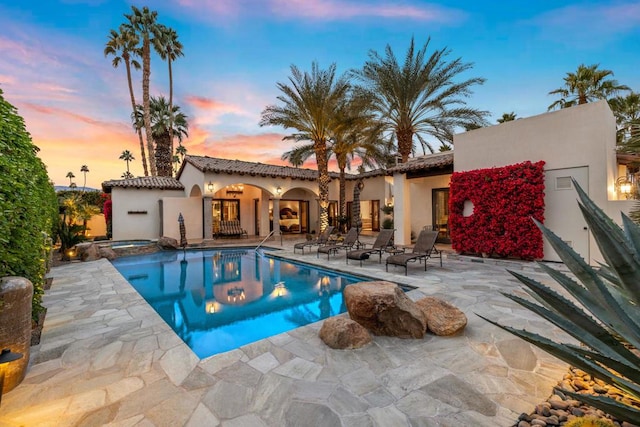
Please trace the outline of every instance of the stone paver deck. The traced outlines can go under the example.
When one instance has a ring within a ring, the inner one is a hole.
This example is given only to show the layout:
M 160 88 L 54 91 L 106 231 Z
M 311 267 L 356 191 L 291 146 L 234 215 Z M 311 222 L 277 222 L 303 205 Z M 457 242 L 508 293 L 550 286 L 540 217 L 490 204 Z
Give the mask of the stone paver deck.
M 414 300 L 426 295 L 442 297 L 466 312 L 469 322 L 463 334 L 452 337 L 427 336 L 419 341 L 375 336 L 372 344 L 359 350 L 332 350 L 317 337 L 321 322 L 269 338 L 226 353 L 200 360 L 106 260 L 65 265 L 52 269 L 53 284 L 43 300 L 48 309 L 41 344 L 33 352 L 31 365 L 24 382 L 1 399 L 0 426 L 230 426 L 510 426 L 521 412 L 530 412 L 534 405 L 547 398 L 552 388 L 567 370 L 567 365 L 475 316 L 474 312 L 531 331 L 560 333 L 538 318 L 501 295 L 499 291 L 515 292 L 520 287 L 502 265 L 473 263 L 445 257 L 444 267 L 431 260 L 426 274 L 420 265 L 410 265 L 407 278 L 402 268 L 386 273 L 376 259 L 346 266 L 343 255 L 330 261 L 312 254 L 293 254 L 289 243 L 278 255 L 377 278 L 406 283 L 419 288 L 408 293 Z M 550 284 L 549 280 L 526 264 L 528 273 Z

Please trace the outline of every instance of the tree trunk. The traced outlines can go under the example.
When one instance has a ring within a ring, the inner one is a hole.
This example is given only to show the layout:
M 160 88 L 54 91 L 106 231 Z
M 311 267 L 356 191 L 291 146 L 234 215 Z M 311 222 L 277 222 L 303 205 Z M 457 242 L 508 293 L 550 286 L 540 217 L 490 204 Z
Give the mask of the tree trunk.
M 164 133 L 156 138 L 156 150 L 155 154 L 156 158 L 157 176 L 169 177 L 173 177 L 172 161 L 171 163 L 172 157 L 170 149 L 170 138 L 168 132 L 164 132 Z
M 326 143 L 323 139 L 321 142 L 315 141 L 314 146 L 319 175 L 318 179 L 319 185 L 320 223 L 320 228 L 319 232 L 322 232 L 329 224 L 328 212 L 329 200 L 329 187 L 330 177 L 328 171 L 328 164 Z
M 396 134 L 398 146 L 398 152 L 402 158 L 402 162 L 405 163 L 407 162 L 413 148 L 413 131 L 410 129 L 405 129 L 399 128 L 396 130 Z
M 150 110 L 150 100 L 149 87 L 151 70 L 150 69 L 150 42 L 147 35 L 144 40 L 143 47 L 143 107 L 145 131 L 147 142 L 147 146 L 149 157 L 149 163 L 152 176 L 157 176 L 155 161 L 155 153 L 153 135 L 152 137 Z
M 171 52 L 169 52 L 167 58 L 168 62 L 169 82 L 169 86 L 170 91 L 169 98 L 169 127 L 170 149 L 171 158 L 174 152 L 174 147 L 173 143 L 174 139 L 173 128 L 173 90 L 172 73 L 172 69 Z
M 362 226 L 360 204 L 360 198 L 361 186 L 363 186 L 362 179 L 358 179 L 354 187 L 353 191 L 352 214 L 352 227 L 354 227 L 359 231 Z
M 132 107 L 132 111 L 135 115 L 136 107 L 135 98 L 132 83 L 131 74 L 130 63 L 128 55 L 125 59 L 125 63 L 127 72 L 128 83 L 131 101 Z M 138 134 L 141 153 L 141 158 L 144 172 L 144 176 L 149 176 L 146 157 L 144 143 L 142 135 L 142 128 L 136 127 L 137 134 Z M 127 161 L 127 172 L 129 172 L 129 161 Z
M 346 225 L 347 225 L 345 220 L 347 215 L 346 202 L 346 186 L 345 165 L 339 164 L 339 212 L 340 218 L 339 225 L 342 232 L 345 232 Z

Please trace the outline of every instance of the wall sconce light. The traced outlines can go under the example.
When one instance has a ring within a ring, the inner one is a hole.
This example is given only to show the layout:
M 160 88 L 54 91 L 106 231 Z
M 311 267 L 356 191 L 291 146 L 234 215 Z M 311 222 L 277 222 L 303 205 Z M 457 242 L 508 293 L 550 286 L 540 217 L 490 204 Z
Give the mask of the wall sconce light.
M 626 176 L 624 177 L 620 177 L 616 182 L 617 187 L 620 194 L 624 195 L 627 200 L 631 197 L 632 189 L 632 183 Z
M 276 192 L 278 196 L 280 196 L 282 192 L 282 189 L 279 185 L 276 189 Z
M 209 192 L 213 192 L 214 188 L 214 185 L 210 180 L 207 186 L 207 188 Z

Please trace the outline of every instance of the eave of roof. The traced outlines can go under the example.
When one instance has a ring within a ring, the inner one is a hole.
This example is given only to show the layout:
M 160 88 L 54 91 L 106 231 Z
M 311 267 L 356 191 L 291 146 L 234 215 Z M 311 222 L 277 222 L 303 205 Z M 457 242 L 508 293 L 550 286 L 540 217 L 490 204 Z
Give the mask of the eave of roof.
M 113 188 L 125 188 L 148 189 L 153 190 L 157 189 L 162 190 L 184 190 L 184 185 L 179 181 L 171 177 L 140 177 L 128 179 L 114 180 L 106 181 L 102 183 L 102 188 L 105 193 L 110 193 Z

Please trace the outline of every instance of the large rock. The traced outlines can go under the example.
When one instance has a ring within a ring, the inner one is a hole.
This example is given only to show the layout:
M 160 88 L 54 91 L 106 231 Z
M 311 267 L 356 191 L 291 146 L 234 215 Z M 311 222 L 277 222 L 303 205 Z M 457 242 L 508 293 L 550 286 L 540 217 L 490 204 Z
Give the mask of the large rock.
M 99 253 L 100 257 L 105 258 L 111 261 L 112 260 L 118 257 L 114 250 L 110 247 L 100 247 L 99 249 Z
M 455 306 L 441 299 L 434 297 L 426 297 L 416 302 L 417 305 L 424 314 L 427 320 L 428 330 L 436 335 L 443 336 L 453 335 L 463 330 L 468 322 L 465 314 Z
M 422 338 L 426 331 L 426 320 L 423 313 L 414 302 L 410 300 L 396 284 L 384 281 L 362 282 L 347 286 L 344 291 L 344 298 L 350 317 L 376 335 L 393 336 L 403 338 Z
M 169 237 L 164 236 L 159 239 L 157 243 L 160 248 L 165 249 L 178 249 L 178 243 L 176 239 Z
M 98 246 L 91 242 L 83 242 L 85 243 L 80 243 L 75 246 L 76 255 L 80 260 L 85 261 L 94 261 L 100 259 L 100 255 Z
M 22 353 L 22 358 L 0 365 L 0 372 L 4 372 L 4 385 L 0 390 L 0 394 L 8 392 L 15 388 L 25 378 L 30 356 L 30 347 L 32 323 L 32 307 L 33 285 L 27 278 L 9 276 L 0 278 L 0 350 L 7 348 L 13 353 Z
M 372 341 L 371 335 L 363 326 L 356 322 L 345 317 L 332 317 L 324 321 L 319 333 L 319 337 L 330 347 L 336 349 L 354 349 L 363 347 Z

